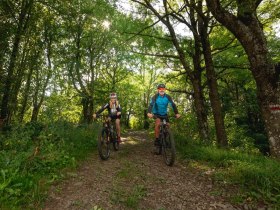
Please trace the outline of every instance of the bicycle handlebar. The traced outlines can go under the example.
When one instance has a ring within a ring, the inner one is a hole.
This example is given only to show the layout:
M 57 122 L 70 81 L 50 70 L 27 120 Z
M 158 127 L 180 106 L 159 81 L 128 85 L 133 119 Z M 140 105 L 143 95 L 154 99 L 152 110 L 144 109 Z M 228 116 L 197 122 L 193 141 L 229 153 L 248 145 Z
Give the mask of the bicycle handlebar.
M 112 120 L 112 117 L 110 121 L 109 118 L 110 120 L 110 115 L 108 114 L 101 114 L 97 115 L 96 113 L 96 117 L 93 119 L 98 120 L 98 118 L 102 118 L 100 119 L 105 122 L 109 121 L 107 122 L 114 121 L 117 119 L 113 118 Z
M 167 119 L 170 118 L 168 119 L 173 118 L 177 119 L 176 116 L 171 116 L 165 115 L 167 116 L 155 115 L 154 113 L 153 117 L 154 119 L 158 118 L 163 119 Z
M 103 117 L 107 117 L 109 115 L 103 114 L 96 114 L 96 118 Z
M 109 115 L 103 114 L 96 114 L 96 117 L 93 117 L 93 120 L 98 120 L 99 119 L 104 120 L 109 117 L 107 116 Z

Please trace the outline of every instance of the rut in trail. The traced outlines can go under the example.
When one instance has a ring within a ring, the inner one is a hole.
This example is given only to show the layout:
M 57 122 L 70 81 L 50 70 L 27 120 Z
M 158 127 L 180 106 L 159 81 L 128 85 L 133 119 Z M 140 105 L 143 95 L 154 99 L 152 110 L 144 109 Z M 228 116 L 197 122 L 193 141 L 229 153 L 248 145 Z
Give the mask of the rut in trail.
M 111 151 L 111 157 L 106 161 L 100 160 L 97 152 L 93 154 L 85 161 L 81 165 L 75 173 L 68 173 L 69 178 L 61 183 L 51 187 L 47 200 L 43 209 L 48 210 L 86 210 L 101 209 L 105 210 L 128 209 L 178 210 L 223 209 L 229 210 L 234 209 L 242 209 L 231 204 L 216 191 L 209 176 L 201 171 L 192 169 L 185 164 L 176 160 L 173 167 L 166 166 L 164 162 L 163 157 L 152 154 L 153 147 L 153 143 L 145 131 L 138 131 L 136 132 L 129 132 L 123 139 L 119 152 Z

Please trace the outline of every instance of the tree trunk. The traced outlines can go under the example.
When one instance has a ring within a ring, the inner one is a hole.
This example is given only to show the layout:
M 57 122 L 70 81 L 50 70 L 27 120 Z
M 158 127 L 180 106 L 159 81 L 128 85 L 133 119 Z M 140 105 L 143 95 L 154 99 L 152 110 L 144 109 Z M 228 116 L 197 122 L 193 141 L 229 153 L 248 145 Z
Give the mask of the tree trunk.
M 254 76 L 256 80 L 257 88 L 258 103 L 261 109 L 262 117 L 264 121 L 269 142 L 271 156 L 275 157 L 280 158 L 280 111 L 279 113 L 280 107 L 280 93 L 279 82 L 275 84 L 270 80 L 268 76 L 262 78 Z M 263 69 L 271 69 L 271 65 L 265 68 L 262 64 L 263 64 L 264 60 L 260 59 L 256 59 L 254 64 L 259 66 L 255 66 L 255 71 L 260 72 L 265 70 Z
M 31 119 L 31 122 L 37 122 L 38 118 L 39 110 L 40 107 L 36 105 L 33 106 L 33 107 Z
M 22 85 L 22 81 L 23 81 L 27 63 L 28 63 L 27 58 L 29 51 L 26 46 L 30 43 L 27 40 L 24 47 L 23 46 L 23 51 L 21 57 L 21 61 L 17 66 L 17 72 L 16 72 L 14 77 L 15 77 L 11 90 L 13 94 L 11 95 L 10 100 L 10 113 L 12 116 L 17 114 L 18 104 L 18 96 L 20 89 Z
M 18 55 L 19 48 L 21 40 L 21 37 L 26 27 L 33 3 L 33 0 L 29 1 L 25 0 L 22 1 L 21 10 L 19 16 L 18 26 L 15 35 L 10 61 L 8 68 L 8 72 L 4 87 L 3 97 L 1 103 L 1 108 L 0 119 L 9 119 L 4 122 L 9 125 L 9 120 L 11 118 L 6 116 L 10 113 L 9 106 L 10 102 L 10 98 L 12 94 L 11 89 L 13 84 L 14 78 L 13 80 L 14 74 L 14 70 Z
M 199 31 L 201 39 L 206 68 L 206 73 L 209 90 L 209 96 L 213 113 L 215 125 L 217 141 L 218 146 L 223 147 L 227 147 L 228 145 L 227 135 L 226 134 L 224 122 L 224 116 L 223 116 L 221 103 L 218 91 L 218 87 L 216 75 L 214 68 L 212 56 L 211 51 L 211 46 L 209 41 L 209 37 L 207 32 L 208 30 L 208 24 L 209 18 L 205 16 L 199 19 Z
M 217 140 L 218 146 L 224 147 L 228 147 L 228 142 L 224 124 L 224 115 L 223 117 L 221 102 L 219 97 L 217 81 L 216 75 L 214 69 L 209 43 L 205 46 L 203 46 L 204 50 L 204 55 L 205 59 L 206 69 L 207 80 L 209 88 L 209 96 L 213 113 L 216 131 Z
M 280 158 L 280 113 L 276 110 L 280 110 L 280 82 L 279 78 L 280 70 L 273 66 L 269 58 L 267 46 L 264 34 L 257 26 L 259 24 L 255 24 L 255 28 L 251 26 L 255 32 L 255 38 L 244 41 L 243 46 L 248 55 L 249 63 L 250 61 L 251 70 L 256 82 L 257 90 L 258 103 L 260 107 L 266 130 L 269 142 L 271 156 L 275 157 Z
M 144 129 L 148 129 L 149 128 L 149 124 L 147 114 L 147 109 L 145 109 L 144 112 Z
M 88 112 L 87 122 L 88 124 L 92 123 L 93 119 L 93 98 L 91 97 L 89 97 L 89 101 Z
M 44 102 L 46 89 L 49 83 L 50 78 L 52 74 L 51 55 L 52 43 L 52 39 L 51 35 L 49 36 L 48 37 L 48 32 L 46 28 L 45 33 L 45 39 L 46 47 L 47 55 L 46 53 L 48 64 L 47 72 L 40 71 L 36 65 L 36 76 L 35 74 L 36 81 L 35 92 L 33 100 L 33 110 L 32 114 L 31 121 L 37 121 L 38 115 L 41 107 L 43 103 Z M 45 49 L 42 48 L 44 47 L 39 45 L 40 47 L 35 55 L 39 57 L 41 52 Z
M 128 114 L 126 115 L 125 124 L 128 129 L 130 129 L 130 123 L 129 125 L 130 118 L 130 114 Z
M 256 82 L 258 101 L 261 111 L 270 145 L 270 152 L 273 157 L 280 158 L 280 113 L 275 110 L 279 110 L 280 104 L 280 87 L 279 77 L 280 71 L 278 68 L 274 68 L 269 57 L 266 40 L 263 30 L 262 25 L 258 20 L 256 11 L 259 3 L 262 2 L 257 0 L 253 1 L 238 1 L 238 14 L 235 16 L 223 8 L 219 0 L 207 0 L 208 7 L 216 19 L 229 30 L 231 31 L 240 42 L 245 50 L 249 60 L 252 73 Z
M 11 92 L 12 82 L 13 84 L 14 69 L 17 58 L 19 47 L 20 42 L 21 38 L 22 28 L 23 20 L 21 19 L 25 18 L 23 16 L 20 20 L 19 24 L 15 37 L 13 45 L 12 53 L 10 58 L 10 62 L 8 68 L 8 72 L 5 83 L 4 87 L 3 96 L 1 104 L 1 116 L 0 118 L 2 119 L 6 118 L 9 112 L 9 103 L 10 97 L 12 93 Z
M 201 78 L 202 72 L 203 70 L 201 64 L 202 57 L 201 44 L 201 38 L 197 30 L 197 26 L 198 22 L 195 13 L 194 9 L 190 9 L 190 18 L 192 31 L 194 38 L 194 47 L 193 62 L 194 68 L 193 77 L 189 77 L 192 83 L 194 92 L 194 97 L 195 111 L 197 118 L 200 137 L 200 139 L 204 142 L 208 144 L 210 143 L 210 139 L 208 122 L 207 115 L 207 109 L 205 105 L 205 99 L 203 94 L 203 90 Z
M 192 82 L 194 93 L 194 99 L 195 111 L 198 123 L 198 126 L 200 138 L 204 143 L 209 144 L 210 142 L 209 132 L 207 119 L 207 115 L 206 108 L 201 85 L 201 81 L 199 80 L 193 80 Z
M 92 122 L 93 118 L 93 102 L 92 97 L 86 96 L 82 99 L 83 112 L 82 110 L 83 117 L 82 121 L 83 123 L 87 123 L 90 124 Z
M 21 109 L 19 117 L 19 121 L 22 122 L 24 117 L 25 112 L 27 105 L 28 97 L 30 89 L 31 79 L 33 73 L 33 69 L 34 67 L 35 66 L 31 65 L 27 76 L 27 79 L 24 92 L 23 95 L 23 100 Z

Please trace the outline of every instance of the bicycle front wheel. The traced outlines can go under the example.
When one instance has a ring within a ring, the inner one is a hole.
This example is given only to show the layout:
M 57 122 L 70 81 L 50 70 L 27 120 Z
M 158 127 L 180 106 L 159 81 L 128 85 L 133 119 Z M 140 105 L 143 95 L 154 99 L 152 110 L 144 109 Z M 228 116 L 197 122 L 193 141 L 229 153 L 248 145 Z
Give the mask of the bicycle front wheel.
M 160 135 L 159 140 L 159 144 L 157 145 L 155 145 L 155 154 L 157 155 L 161 155 L 162 153 L 162 141 L 163 143 L 162 137 L 163 139 L 162 135 Z
M 98 138 L 98 149 L 99 155 L 102 160 L 107 160 L 109 158 L 110 154 L 110 147 L 109 136 L 107 130 L 104 128 L 103 128 L 100 133 L 99 137 Z
M 163 147 L 163 156 L 165 160 L 166 165 L 171 166 L 174 164 L 175 160 L 176 152 L 175 147 L 175 143 L 174 138 L 170 130 L 167 130 L 164 135 L 162 149 Z
M 118 141 L 116 132 L 114 131 L 112 135 L 113 139 L 112 137 L 113 141 L 113 147 L 115 151 L 118 151 L 119 149 L 119 142 Z

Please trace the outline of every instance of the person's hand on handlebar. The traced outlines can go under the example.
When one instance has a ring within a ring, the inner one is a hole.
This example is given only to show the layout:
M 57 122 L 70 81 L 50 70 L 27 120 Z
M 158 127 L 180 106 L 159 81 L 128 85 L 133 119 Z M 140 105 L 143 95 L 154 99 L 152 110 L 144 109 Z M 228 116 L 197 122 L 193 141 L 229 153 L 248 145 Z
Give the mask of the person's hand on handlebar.
M 95 114 L 93 114 L 93 118 L 96 119 L 97 117 L 97 115 Z
M 154 115 L 152 113 L 148 113 L 147 115 L 149 118 L 153 118 Z
M 177 119 L 181 117 L 181 115 L 180 114 L 176 114 L 175 116 Z

